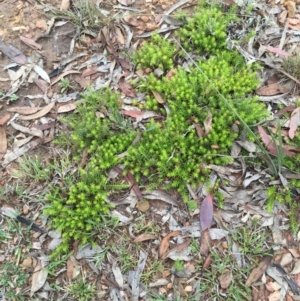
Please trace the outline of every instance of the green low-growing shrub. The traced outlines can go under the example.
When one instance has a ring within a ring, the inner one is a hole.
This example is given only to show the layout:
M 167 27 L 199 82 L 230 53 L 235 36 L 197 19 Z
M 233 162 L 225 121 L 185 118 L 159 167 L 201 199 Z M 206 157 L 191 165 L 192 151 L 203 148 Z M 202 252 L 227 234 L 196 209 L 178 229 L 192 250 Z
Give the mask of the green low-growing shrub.
M 226 50 L 226 23 L 233 19 L 231 14 L 223 14 L 220 8 L 214 7 L 202 7 L 201 12 L 195 14 L 179 32 L 183 47 L 187 50 L 205 54 L 195 65 L 191 64 L 186 70 L 174 63 L 176 47 L 172 41 L 166 40 L 157 35 L 144 44 L 136 53 L 133 58 L 138 68 L 161 68 L 164 74 L 159 79 L 152 72 L 136 84 L 136 90 L 146 93 L 146 101 L 141 107 L 157 111 L 162 117 L 158 119 L 152 119 L 144 123 L 144 131 L 134 127 L 120 115 L 121 105 L 118 95 L 107 90 L 97 91 L 87 90 L 77 107 L 78 113 L 69 118 L 68 123 L 72 130 L 71 138 L 79 160 L 84 149 L 88 148 L 89 160 L 84 168 L 79 169 L 79 180 L 70 189 L 68 196 L 63 197 L 53 193 L 49 197 L 49 205 L 44 212 L 52 218 L 53 227 L 62 231 L 63 243 L 55 253 L 67 251 L 70 241 L 79 239 L 83 244 L 91 240 L 91 234 L 94 226 L 101 223 L 102 216 L 107 214 L 112 207 L 106 200 L 107 195 L 129 186 L 123 184 L 121 175 L 111 183 L 107 183 L 107 176 L 110 169 L 119 164 L 124 164 L 123 174 L 132 173 L 138 183 L 151 189 L 158 187 L 177 189 L 181 194 L 184 201 L 188 201 L 187 183 L 195 187 L 205 182 L 210 171 L 203 168 L 204 164 L 226 164 L 233 159 L 227 155 L 232 143 L 243 129 L 239 124 L 236 114 L 223 100 L 219 92 L 225 96 L 229 104 L 247 124 L 252 125 L 264 118 L 268 113 L 263 104 L 259 103 L 257 99 L 246 95 L 256 88 L 258 81 L 256 74 L 257 65 L 246 65 L 242 57 L 236 52 Z M 159 103 L 153 95 L 153 91 L 160 94 L 165 103 Z M 239 127 L 239 132 L 232 129 L 235 122 Z M 116 156 L 124 151 L 128 152 L 122 156 Z M 173 76 L 168 73 L 172 68 Z M 139 140 L 132 143 L 140 135 Z

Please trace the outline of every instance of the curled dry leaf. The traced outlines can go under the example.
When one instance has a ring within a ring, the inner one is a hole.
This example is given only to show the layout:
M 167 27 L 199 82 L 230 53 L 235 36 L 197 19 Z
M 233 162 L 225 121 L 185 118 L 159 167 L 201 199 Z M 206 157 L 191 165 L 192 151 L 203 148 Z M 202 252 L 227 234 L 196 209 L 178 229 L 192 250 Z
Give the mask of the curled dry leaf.
M 36 65 L 34 65 L 33 68 L 36 73 L 44 80 L 48 83 L 50 83 L 50 79 L 48 75 L 40 66 Z
M 225 270 L 218 278 L 218 279 L 220 283 L 221 288 L 223 289 L 227 289 L 230 285 L 232 281 L 232 272 L 229 270 Z
M 160 94 L 161 93 L 155 92 L 157 91 L 152 90 L 152 92 L 154 96 L 158 103 L 162 104 L 166 102 L 165 101 Z
M 40 90 L 44 93 L 46 93 L 48 89 L 49 86 L 47 85 L 49 84 L 45 83 L 47 82 L 41 79 L 34 79 L 34 82 Z
M 42 288 L 46 281 L 48 274 L 48 270 L 44 267 L 42 265 L 40 261 L 39 261 L 34 270 L 32 278 L 32 281 L 30 293 L 31 298 L 35 292 Z
M 200 223 L 202 231 L 203 231 L 210 228 L 212 223 L 213 215 L 213 200 L 211 195 L 209 193 L 204 199 L 201 204 L 200 211 Z
M 211 132 L 212 128 L 212 116 L 211 112 L 208 112 L 208 114 L 204 122 L 205 134 L 206 135 L 207 135 Z
M 18 113 L 20 114 L 27 115 L 33 114 L 40 110 L 42 108 L 36 107 L 11 107 L 6 109 L 8 110 L 6 111 Z
M 269 51 L 274 53 L 279 54 L 286 57 L 291 55 L 287 52 L 279 48 L 274 47 L 270 46 L 266 46 L 265 49 Z
M 72 103 L 71 103 L 64 105 L 59 106 L 57 110 L 57 113 L 64 113 L 72 111 L 76 109 L 76 103 L 74 102 Z
M 31 129 L 20 125 L 13 122 L 10 123 L 13 128 L 20 131 L 21 132 L 35 136 L 36 136 L 42 139 L 44 138 L 43 132 L 41 130 L 35 129 Z
M 203 256 L 207 256 L 211 247 L 211 241 L 210 234 L 208 229 L 206 229 L 206 230 L 202 232 L 200 242 L 200 254 Z
M 4 156 L 4 161 L 2 165 L 5 166 L 16 159 L 21 156 L 29 150 L 37 146 L 40 142 L 40 141 L 38 138 L 37 140 L 31 141 L 22 147 L 20 148 L 14 149 L 13 152 L 9 153 Z
M 165 253 L 161 258 L 163 259 L 167 258 L 170 253 L 179 252 L 183 250 L 190 245 L 191 241 L 191 239 L 190 238 L 185 241 L 185 242 L 178 245 L 173 248 Z
M 166 78 L 170 80 L 176 73 L 176 70 L 174 69 L 170 69 L 166 75 Z
M 51 111 L 51 110 L 54 106 L 55 102 L 52 102 L 50 103 L 44 107 L 41 108 L 40 111 L 34 114 L 25 116 L 22 115 L 18 116 L 18 119 L 23 120 L 28 120 L 37 119 L 44 116 L 45 115 L 49 112 Z
M 157 237 L 153 235 L 149 234 L 142 234 L 138 236 L 133 240 L 135 241 L 132 241 L 136 243 L 150 240 L 156 239 Z
M 292 113 L 290 120 L 289 136 L 292 140 L 294 138 L 295 134 L 296 131 L 299 125 L 300 121 L 300 107 L 297 107 Z
M 5 44 L 0 38 L 0 51 L 10 58 L 13 61 L 17 64 L 22 65 L 27 64 L 28 62 L 26 56 L 18 49 L 12 45 L 9 45 Z
M 124 110 L 120 111 L 121 114 L 135 118 L 141 118 L 143 114 L 141 111 L 133 110 Z
M 126 81 L 124 77 L 120 79 L 119 83 L 119 87 L 124 94 L 129 97 L 136 97 L 136 93 L 135 93 L 131 84 Z
M 33 40 L 32 39 L 21 36 L 20 35 L 20 40 L 30 47 L 34 49 L 40 50 L 42 49 L 42 45 L 41 45 L 37 43 Z
M 174 231 L 165 236 L 162 241 L 159 248 L 159 254 L 160 258 L 163 258 L 168 251 L 169 245 L 169 240 L 172 236 L 173 237 L 177 236 L 181 234 L 181 231 L 177 230 L 178 231 Z
M 193 125 L 196 130 L 198 137 L 204 137 L 205 135 L 205 133 L 201 126 L 199 124 L 195 124 L 195 122 Z
M 5 154 L 7 150 L 7 143 L 6 132 L 6 128 L 5 126 L 3 127 L 4 126 L 0 127 L 0 158 L 1 156 L 1 155 Z
M 268 85 L 261 87 L 258 89 L 256 91 L 257 94 L 263 96 L 272 96 L 274 95 L 288 93 L 289 91 L 289 89 L 285 88 L 285 87 L 278 83 L 273 83 L 275 84 Z
M 267 269 L 270 264 L 271 264 L 272 258 L 271 256 L 265 256 L 259 264 L 259 266 L 258 267 L 253 269 L 250 274 L 245 284 L 247 285 L 245 286 L 251 286 L 252 283 L 255 282 L 260 279 L 260 278 Z

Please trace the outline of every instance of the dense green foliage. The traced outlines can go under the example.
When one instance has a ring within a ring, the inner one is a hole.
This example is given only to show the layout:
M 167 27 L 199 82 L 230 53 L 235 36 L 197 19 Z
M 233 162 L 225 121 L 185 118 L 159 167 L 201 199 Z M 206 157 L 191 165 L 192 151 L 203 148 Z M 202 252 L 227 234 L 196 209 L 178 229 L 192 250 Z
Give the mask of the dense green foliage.
M 52 217 L 53 227 L 63 231 L 63 243 L 56 252 L 66 251 L 71 240 L 77 239 L 84 243 L 90 240 L 94 224 L 101 223 L 102 216 L 108 213 L 112 206 L 106 202 L 106 197 L 117 189 L 123 189 L 125 185 L 115 179 L 113 184 L 107 184 L 107 176 L 110 169 L 119 164 L 124 164 L 124 174 L 131 171 L 136 181 L 151 189 L 161 186 L 167 189 L 176 188 L 181 194 L 184 200 L 188 201 L 187 183 L 195 187 L 205 181 L 209 171 L 204 168 L 203 164 L 225 164 L 233 160 L 226 154 L 239 133 L 232 129 L 234 124 L 239 124 L 236 113 L 250 125 L 259 121 L 268 114 L 264 106 L 255 99 L 246 97 L 257 85 L 256 66 L 247 66 L 237 52 L 225 50 L 226 24 L 231 19 L 230 14 L 223 14 L 218 7 L 205 7 L 178 32 L 184 41 L 183 46 L 188 50 L 205 53 L 206 60 L 202 59 L 185 69 L 175 64 L 174 57 L 176 50 L 175 44 L 156 35 L 134 55 L 134 61 L 140 68 L 161 68 L 164 73 L 159 79 L 151 72 L 136 84 L 136 89 L 147 94 L 146 102 L 139 107 L 157 111 L 162 116 L 157 120 L 152 119 L 145 123 L 143 131 L 132 128 L 130 120 L 126 121 L 119 112 L 121 105 L 117 94 L 107 91 L 94 91 L 88 90 L 78 106 L 78 113 L 68 122 L 73 131 L 71 137 L 78 155 L 87 147 L 90 159 L 85 168 L 80 168 L 78 182 L 71 187 L 68 197 L 59 197 L 53 194 L 49 196 L 50 203 L 45 212 Z M 154 90 L 165 100 L 164 104 L 158 103 L 153 94 Z M 224 95 L 235 112 L 224 103 L 219 93 Z M 126 150 L 126 156 L 116 156 Z M 173 76 L 166 76 L 172 68 Z M 180 53 L 182 60 L 186 60 L 184 54 Z M 198 31 L 205 25 L 206 31 Z M 99 112 L 103 114 L 103 118 L 97 117 Z M 140 135 L 137 143 L 131 143 Z

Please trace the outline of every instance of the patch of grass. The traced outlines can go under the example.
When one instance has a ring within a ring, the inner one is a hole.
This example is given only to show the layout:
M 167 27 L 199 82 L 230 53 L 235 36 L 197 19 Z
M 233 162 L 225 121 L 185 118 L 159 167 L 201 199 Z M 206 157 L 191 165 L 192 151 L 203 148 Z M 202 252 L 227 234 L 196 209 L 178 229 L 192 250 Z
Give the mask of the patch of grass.
M 143 233 L 144 234 L 148 234 L 155 235 L 161 232 L 161 227 L 153 221 L 146 222 L 144 216 L 141 216 L 135 220 L 134 229 L 136 234 L 138 235 Z
M 257 256 L 261 256 L 270 254 L 267 252 L 269 252 L 266 246 L 266 242 L 267 238 L 265 229 L 259 229 L 258 225 L 254 227 L 250 229 L 247 227 L 239 227 L 235 233 L 232 233 L 233 240 L 237 242 L 239 246 L 240 252 L 250 258 Z
M 31 156 L 27 154 L 24 154 L 19 163 L 19 168 L 18 170 L 14 170 L 13 175 L 15 177 L 21 179 L 27 178 L 36 181 L 45 181 L 50 179 L 54 169 L 52 165 L 47 163 L 47 164 L 42 162 L 40 157 L 39 155 L 35 156 Z
M 284 71 L 288 73 L 290 75 L 296 78 L 296 79 L 300 79 L 300 54 L 296 54 L 295 56 L 290 56 L 284 59 L 283 66 Z
M 251 300 L 251 288 L 244 285 L 245 279 L 245 275 L 249 273 L 251 266 L 247 268 L 242 268 L 238 267 L 236 261 L 229 252 L 216 250 L 212 250 L 211 254 L 212 256 L 212 263 L 210 268 L 205 270 L 200 283 L 199 292 L 203 293 L 202 297 L 203 300 L 214 299 L 222 301 L 229 300 L 231 301 L 236 300 Z M 220 286 L 220 276 L 228 271 L 232 271 L 230 285 L 226 290 L 222 290 Z
M 123 273 L 124 273 L 131 269 L 134 269 L 138 261 L 138 256 L 136 252 L 135 251 L 137 250 L 132 250 L 132 248 L 127 246 L 116 246 L 117 249 L 116 250 L 118 258 L 119 265 L 122 272 Z
M 24 271 L 24 270 L 17 266 L 15 262 L 8 262 L 0 266 L 0 271 L 1 275 L 0 280 L 0 291 L 2 291 L 7 299 L 8 300 L 16 300 L 21 301 L 25 300 L 24 292 L 26 285 L 28 279 L 30 275 Z
M 68 91 L 71 87 L 70 81 L 68 79 L 62 78 L 59 84 L 60 88 L 60 93 L 63 93 Z
M 52 7 L 52 13 L 55 18 L 61 18 L 70 20 L 74 24 L 75 24 L 77 28 L 84 29 L 96 30 L 100 28 L 109 21 L 108 17 L 107 17 L 101 12 L 93 1 L 85 0 L 74 0 L 71 9 L 65 10 L 60 11 Z
M 92 300 L 93 296 L 94 298 L 96 293 L 95 285 L 92 283 L 88 282 L 86 278 L 82 278 L 69 285 L 67 290 L 69 295 L 75 299 L 73 300 L 84 301 L 88 301 Z
M 184 267 L 184 262 L 182 260 L 176 259 L 173 265 L 173 267 L 174 267 L 176 271 L 182 271 Z
M 162 273 L 164 270 L 164 266 L 162 262 L 160 261 L 155 260 L 148 264 L 147 263 L 145 270 L 141 276 L 141 280 L 144 284 L 148 284 L 155 281 L 156 280 L 160 277 L 161 277 Z

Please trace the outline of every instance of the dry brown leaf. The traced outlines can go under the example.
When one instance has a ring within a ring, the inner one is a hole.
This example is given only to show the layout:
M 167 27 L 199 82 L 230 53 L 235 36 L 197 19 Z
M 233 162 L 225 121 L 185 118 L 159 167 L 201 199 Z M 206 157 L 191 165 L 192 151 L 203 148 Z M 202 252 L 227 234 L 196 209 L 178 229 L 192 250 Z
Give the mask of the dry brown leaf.
M 28 120 L 37 119 L 44 116 L 45 115 L 49 112 L 51 111 L 51 110 L 54 106 L 55 102 L 52 102 L 50 103 L 44 107 L 41 108 L 40 111 L 34 114 L 25 116 L 23 115 L 19 115 L 17 118 L 21 120 Z
M 210 253 L 206 258 L 203 264 L 202 268 L 202 272 L 206 270 L 210 266 L 212 262 L 212 257 Z
M 35 268 L 33 272 L 32 279 L 30 294 L 30 295 L 32 298 L 33 294 L 43 287 L 48 275 L 48 270 L 44 267 L 42 265 L 40 261 L 39 261 Z
M 7 145 L 6 130 L 6 126 L 1 126 L 0 129 L 0 154 L 5 154 L 7 150 Z
M 289 18 L 293 18 L 295 17 L 296 9 L 296 5 L 294 1 L 288 1 L 284 3 L 286 4 L 285 5 L 287 8 L 288 12 L 288 16 Z
M 143 114 L 141 111 L 133 110 L 123 110 L 119 112 L 121 113 L 121 114 L 129 116 L 135 118 L 141 118 Z
M 221 288 L 223 289 L 227 289 L 230 285 L 232 281 L 232 272 L 229 270 L 225 270 L 218 278 L 218 279 L 220 283 Z
M 211 132 L 212 128 L 212 116 L 211 112 L 208 112 L 208 114 L 204 122 L 205 134 L 206 135 L 207 135 Z
M 124 77 L 122 77 L 119 81 L 119 87 L 124 94 L 129 97 L 136 97 L 136 94 L 134 90 L 133 89 L 132 85 L 128 82 L 126 81 Z
M 205 133 L 201 126 L 199 124 L 195 124 L 195 122 L 193 125 L 196 130 L 198 137 L 204 137 L 205 135 Z
M 121 45 L 121 48 L 123 48 L 126 42 L 125 41 L 124 35 L 123 34 L 120 28 L 116 27 L 115 26 L 115 31 L 118 42 L 120 47 Z
M 82 72 L 75 70 L 69 70 L 67 71 L 66 71 L 59 75 L 51 84 L 51 86 L 55 85 L 58 82 L 63 78 L 68 75 L 71 74 L 78 74 Z
M 140 30 L 144 30 L 145 26 L 146 26 L 145 23 L 144 23 L 136 18 L 137 17 L 130 16 L 129 17 L 125 17 L 123 18 L 125 22 L 135 27 Z
M 33 136 L 39 137 L 39 138 L 43 139 L 44 137 L 43 132 L 41 130 L 35 129 L 31 129 L 20 125 L 13 122 L 11 122 L 11 126 L 15 129 L 20 131 L 21 132 L 29 134 Z
M 170 69 L 166 75 L 166 78 L 170 80 L 176 73 L 176 70 L 174 69 Z
M 2 126 L 7 123 L 10 119 L 11 118 L 10 114 L 7 114 L 1 118 L 0 121 L 0 126 Z M 7 110 L 8 112 L 8 109 Z
M 150 92 L 152 92 L 154 96 L 158 103 L 162 104 L 166 102 L 165 101 L 160 94 L 160 93 L 157 92 L 153 90 Z
M 40 90 L 44 93 L 46 93 L 49 87 L 48 83 L 45 81 L 41 79 L 34 79 L 34 82 Z
M 30 47 L 34 49 L 42 50 L 40 49 L 42 49 L 42 45 L 41 45 L 37 43 L 33 40 L 32 39 L 21 36 L 20 37 L 21 41 L 23 42 Z
M 72 111 L 76 109 L 76 103 L 74 102 L 72 103 L 71 103 L 59 106 L 57 110 L 57 113 L 64 113 Z
M 135 241 L 132 241 L 136 243 L 150 240 L 156 239 L 157 237 L 153 235 L 149 234 L 142 234 L 138 236 L 133 240 Z
M 74 265 L 72 260 L 71 259 L 70 257 L 67 261 L 67 272 L 66 272 L 68 280 L 71 281 L 73 278 L 73 273 Z
M 185 241 L 185 242 L 178 245 L 166 252 L 161 258 L 163 259 L 167 258 L 170 253 L 175 252 L 179 252 L 183 250 L 190 245 L 191 241 L 191 239 L 190 238 Z
M 121 175 L 123 175 L 126 180 L 131 186 L 131 187 L 135 193 L 139 200 L 140 201 L 144 200 L 143 199 L 143 196 L 138 185 L 135 180 L 134 177 L 131 172 L 127 172 L 126 176 L 125 174 L 124 176 L 123 171 L 120 167 L 116 166 L 113 168 Z
M 177 236 L 181 234 L 181 231 L 177 230 L 178 231 L 174 231 L 165 236 L 162 241 L 159 248 L 159 255 L 161 259 L 164 256 L 168 250 L 169 246 L 169 240 L 172 236 L 173 237 Z
M 157 25 L 159 24 L 151 23 L 147 23 L 145 29 L 144 28 L 145 32 L 150 32 L 155 30 L 160 27 Z
M 31 141 L 20 148 L 14 149 L 13 152 L 7 153 L 4 157 L 4 161 L 2 165 L 4 166 L 8 164 L 16 159 L 21 156 L 29 150 L 34 148 L 42 141 L 39 139 L 35 139 L 37 140 Z
M 260 278 L 266 270 L 271 263 L 272 259 L 272 257 L 270 256 L 265 256 L 259 264 L 259 266 L 258 267 L 253 269 L 250 274 L 245 284 L 247 285 L 245 286 L 251 286 L 252 283 L 255 282 L 260 279 Z
M 54 128 L 56 122 L 54 121 L 50 122 L 43 124 L 35 125 L 31 128 L 41 130 L 43 130 L 41 131 L 49 129 Z
M 88 156 L 88 147 L 84 149 L 82 153 L 82 157 L 80 163 L 78 165 L 81 169 L 84 165 L 85 166 Z
M 288 93 L 289 91 L 289 89 L 285 88 L 285 87 L 278 83 L 274 83 L 274 84 L 264 86 L 259 88 L 256 92 L 258 95 L 265 96 L 272 96 L 274 95 Z
M 200 250 L 200 254 L 203 256 L 207 256 L 211 247 L 211 240 L 209 232 L 209 229 L 204 230 L 201 235 Z
M 36 107 L 11 107 L 6 109 L 8 110 L 6 111 L 13 112 L 25 115 L 30 115 L 35 113 L 41 109 L 42 108 Z

